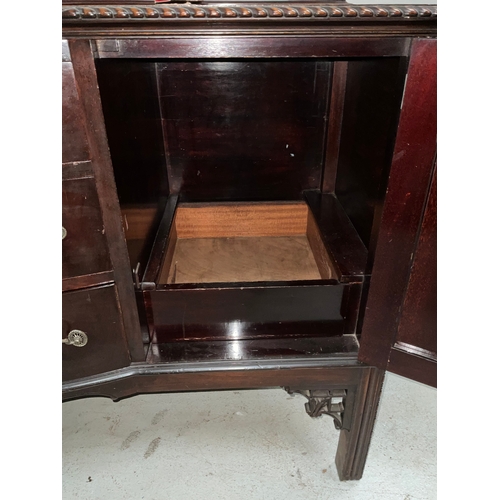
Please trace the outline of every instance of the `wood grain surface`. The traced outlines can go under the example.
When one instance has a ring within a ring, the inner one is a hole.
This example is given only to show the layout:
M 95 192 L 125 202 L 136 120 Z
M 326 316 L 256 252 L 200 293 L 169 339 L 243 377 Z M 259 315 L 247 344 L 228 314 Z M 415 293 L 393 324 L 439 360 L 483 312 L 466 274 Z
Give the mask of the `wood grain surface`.
M 193 283 L 226 282 L 280 281 L 295 280 L 309 280 L 322 279 L 306 235 L 295 236 L 238 238 L 220 238 L 178 239 L 167 279 L 163 273 L 160 279 L 160 283 Z
M 308 209 L 307 204 L 303 202 L 296 203 L 227 203 L 195 204 L 180 204 L 176 211 L 175 224 L 178 238 L 250 237 L 302 235 L 306 233 Z

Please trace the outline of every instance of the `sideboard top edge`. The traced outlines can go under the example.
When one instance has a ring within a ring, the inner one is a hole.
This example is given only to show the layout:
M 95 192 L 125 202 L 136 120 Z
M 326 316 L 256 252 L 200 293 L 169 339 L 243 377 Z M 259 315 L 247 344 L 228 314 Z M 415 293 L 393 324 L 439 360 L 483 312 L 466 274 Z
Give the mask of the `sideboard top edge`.
M 291 2 L 271 4 L 267 3 L 233 3 L 208 5 L 187 3 L 177 4 L 135 5 L 63 5 L 62 12 L 63 24 L 69 24 L 76 21 L 89 23 L 112 22 L 127 22 L 180 23 L 198 21 L 204 21 L 211 24 L 243 21 L 262 22 L 275 21 L 285 23 L 301 21 L 316 22 L 371 22 L 384 23 L 398 21 L 410 22 L 437 21 L 437 5 L 358 5 L 338 3 L 299 4 Z

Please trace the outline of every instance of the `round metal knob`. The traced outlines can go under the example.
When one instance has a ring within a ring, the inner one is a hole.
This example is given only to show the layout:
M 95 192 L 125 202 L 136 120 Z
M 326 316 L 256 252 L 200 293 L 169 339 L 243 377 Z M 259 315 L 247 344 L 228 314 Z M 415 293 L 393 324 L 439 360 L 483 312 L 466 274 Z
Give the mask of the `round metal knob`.
M 64 240 L 67 235 L 67 231 L 63 226 L 62 228 L 62 240 Z
M 69 333 L 67 338 L 62 340 L 62 343 L 69 345 L 72 345 L 76 347 L 84 347 L 88 341 L 88 337 L 86 333 L 82 331 L 78 330 L 73 330 L 69 332 Z

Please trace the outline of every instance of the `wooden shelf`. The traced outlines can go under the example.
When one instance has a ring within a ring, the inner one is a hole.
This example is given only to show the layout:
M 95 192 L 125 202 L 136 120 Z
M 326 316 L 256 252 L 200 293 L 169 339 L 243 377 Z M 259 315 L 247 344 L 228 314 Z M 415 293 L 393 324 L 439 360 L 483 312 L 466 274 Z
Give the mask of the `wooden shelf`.
M 246 361 L 297 360 L 301 359 L 318 360 L 333 357 L 345 360 L 356 359 L 358 350 L 358 343 L 355 335 L 346 335 L 339 337 L 322 337 L 283 339 L 264 339 L 200 342 L 178 342 L 155 344 L 151 344 L 148 352 L 147 359 L 148 364 L 202 362 L 211 361 Z

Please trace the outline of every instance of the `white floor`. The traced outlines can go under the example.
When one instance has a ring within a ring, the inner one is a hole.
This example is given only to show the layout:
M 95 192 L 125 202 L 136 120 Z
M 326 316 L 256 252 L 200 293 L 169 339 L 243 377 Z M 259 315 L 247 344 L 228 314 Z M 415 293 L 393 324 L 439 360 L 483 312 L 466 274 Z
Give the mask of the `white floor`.
M 303 405 L 306 399 L 300 396 L 291 397 L 282 390 L 237 391 L 136 396 L 116 403 L 104 398 L 93 398 L 63 403 L 63 499 L 150 500 L 202 499 L 207 500 L 244 499 L 289 500 L 296 499 L 319 500 L 336 499 L 432 500 L 436 498 L 436 390 L 388 373 L 364 476 L 360 481 L 339 482 L 334 463 L 338 434 L 329 416 L 313 419 L 306 414 Z

